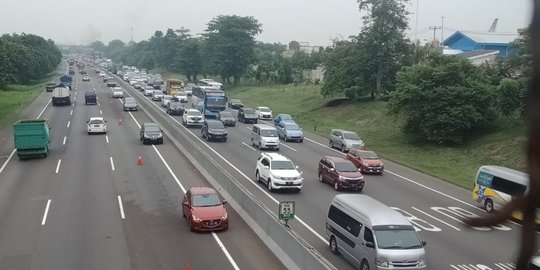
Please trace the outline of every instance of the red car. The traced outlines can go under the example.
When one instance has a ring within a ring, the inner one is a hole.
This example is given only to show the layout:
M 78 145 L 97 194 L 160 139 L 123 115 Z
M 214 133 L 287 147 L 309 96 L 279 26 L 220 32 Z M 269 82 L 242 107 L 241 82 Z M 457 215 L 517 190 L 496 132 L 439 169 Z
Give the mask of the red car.
M 363 176 L 360 172 L 352 162 L 346 159 L 340 157 L 330 156 L 323 156 L 319 163 L 318 170 L 318 176 L 320 182 L 326 182 L 332 184 L 335 190 L 346 189 L 361 191 L 363 190 L 365 183 Z
M 215 189 L 207 187 L 192 187 L 187 192 L 184 197 L 182 204 L 182 210 L 184 218 L 186 218 L 191 231 L 213 231 L 226 230 L 228 227 L 228 217 L 226 209 L 223 205 L 227 202 L 219 195 Z
M 352 149 L 347 153 L 347 158 L 354 163 L 356 167 L 360 169 L 362 173 L 370 173 L 383 174 L 384 170 L 384 164 L 381 158 L 377 156 L 376 152 L 357 149 Z

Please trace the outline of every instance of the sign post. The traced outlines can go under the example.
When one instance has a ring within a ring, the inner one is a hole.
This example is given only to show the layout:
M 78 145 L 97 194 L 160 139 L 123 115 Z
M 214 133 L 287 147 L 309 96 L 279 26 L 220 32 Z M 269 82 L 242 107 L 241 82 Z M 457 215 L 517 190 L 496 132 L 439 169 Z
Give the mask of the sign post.
M 288 227 L 288 220 L 293 219 L 294 219 L 295 213 L 295 202 L 293 201 L 283 201 L 279 203 L 279 219 L 281 220 L 285 220 L 285 226 Z

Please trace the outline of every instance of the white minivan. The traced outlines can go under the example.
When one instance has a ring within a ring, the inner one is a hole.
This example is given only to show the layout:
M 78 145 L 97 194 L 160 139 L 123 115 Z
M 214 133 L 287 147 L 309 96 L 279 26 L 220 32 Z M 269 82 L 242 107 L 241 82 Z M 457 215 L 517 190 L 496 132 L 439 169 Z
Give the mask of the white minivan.
M 278 152 L 280 144 L 277 129 L 272 126 L 264 124 L 254 124 L 252 128 L 251 135 L 251 144 L 259 149 L 267 148 L 268 149 L 274 149 Z
M 409 220 L 398 212 L 378 201 L 366 195 L 358 194 L 337 194 L 330 204 L 326 221 L 326 238 L 329 242 L 330 250 L 335 254 L 340 254 L 357 269 L 374 269 L 378 270 L 389 269 L 426 269 L 425 246 L 426 242 L 421 240 Z

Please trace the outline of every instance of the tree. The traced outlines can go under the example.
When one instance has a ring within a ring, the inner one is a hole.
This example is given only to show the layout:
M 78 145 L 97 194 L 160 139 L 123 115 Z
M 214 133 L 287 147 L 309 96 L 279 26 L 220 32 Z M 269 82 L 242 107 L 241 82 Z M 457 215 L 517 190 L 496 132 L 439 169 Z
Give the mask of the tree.
M 178 63 L 182 71 L 187 77 L 189 81 L 197 81 L 197 77 L 202 71 L 202 41 L 197 38 L 190 38 L 184 41 L 179 51 L 179 55 Z
M 325 97 L 344 94 L 346 89 L 349 89 L 347 96 L 352 97 L 360 96 L 356 93 L 353 96 L 351 87 L 356 86 L 355 90 L 360 90 L 360 86 L 363 86 L 363 78 L 359 81 L 354 79 L 357 78 L 362 77 L 362 70 L 360 60 L 363 53 L 356 39 L 351 40 L 353 41 L 339 41 L 335 43 L 333 48 L 329 48 L 324 54 L 323 59 L 323 63 L 325 67 L 325 78 L 323 86 L 321 89 L 321 94 Z
M 106 56 L 112 59 L 116 62 L 119 60 L 122 53 L 125 47 L 125 43 L 118 39 L 116 39 L 109 42 L 107 48 L 106 46 L 105 55 Z
M 94 51 L 99 52 L 104 52 L 106 47 L 104 43 L 100 41 L 94 41 L 89 45 Z
M 501 114 L 505 116 L 509 116 L 513 115 L 517 111 L 519 111 L 520 115 L 524 117 L 525 111 L 524 100 L 525 100 L 527 88 L 521 83 L 517 80 L 507 78 L 503 78 L 497 88 L 497 106 L 498 110 Z
M 245 73 L 247 68 L 255 59 L 255 42 L 254 37 L 262 31 L 261 25 L 254 17 L 242 17 L 234 15 L 229 16 L 219 15 L 213 19 L 208 24 L 204 35 L 206 43 L 205 51 L 208 57 L 211 61 L 206 65 L 208 72 L 216 72 L 227 80 L 231 75 L 234 79 L 234 84 L 238 83 L 241 76 Z
M 396 88 L 391 94 L 389 105 L 389 113 L 403 118 L 404 122 L 402 129 L 407 136 L 413 140 L 443 144 L 453 144 L 462 142 L 467 134 L 474 129 L 488 125 L 496 116 L 493 106 L 494 100 L 491 86 L 480 68 L 474 66 L 466 59 L 454 56 L 430 55 L 427 59 L 411 67 L 406 68 L 397 74 Z
M 368 13 L 362 17 L 364 26 L 358 38 L 359 44 L 362 48 L 363 53 L 361 59 L 364 84 L 371 89 L 371 94 L 372 98 L 380 98 L 383 89 L 391 88 L 394 81 L 395 75 L 400 68 L 405 57 L 410 54 L 411 47 L 409 42 L 405 37 L 405 31 L 408 26 L 408 14 L 405 5 L 409 0 L 358 0 L 360 11 L 365 11 Z

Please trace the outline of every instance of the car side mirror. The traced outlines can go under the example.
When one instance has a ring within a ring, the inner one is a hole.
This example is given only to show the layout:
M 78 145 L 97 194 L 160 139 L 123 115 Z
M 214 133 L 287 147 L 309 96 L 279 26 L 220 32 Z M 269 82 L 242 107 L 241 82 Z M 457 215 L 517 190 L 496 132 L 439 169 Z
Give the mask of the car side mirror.
M 300 168 L 298 167 L 300 166 L 295 166 L 296 169 Z
M 269 169 L 269 166 L 268 165 L 264 165 L 264 168 Z
M 333 168 L 328 169 L 333 172 L 334 171 L 336 170 Z
M 188 206 L 189 208 L 189 202 L 185 201 L 183 203 L 184 206 Z
M 222 205 L 223 203 L 224 205 L 228 203 L 227 202 L 224 198 L 222 201 Z
M 427 242 L 426 241 L 422 241 L 422 245 L 425 246 L 426 246 Z
M 366 247 L 371 248 L 375 248 L 375 246 L 373 242 L 366 242 Z
M 89 123 L 89 120 L 87 120 L 86 123 Z
M 106 119 L 104 122 L 108 122 Z

